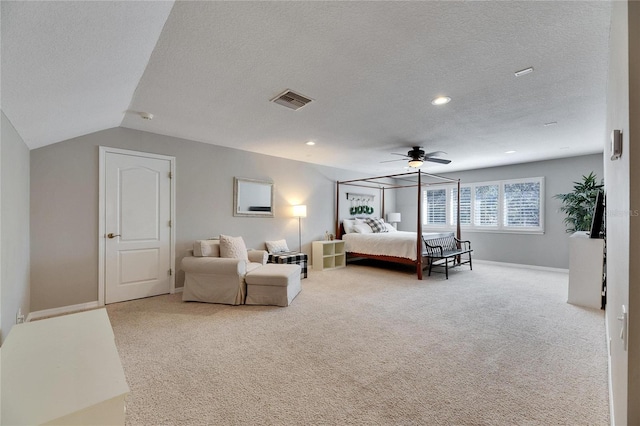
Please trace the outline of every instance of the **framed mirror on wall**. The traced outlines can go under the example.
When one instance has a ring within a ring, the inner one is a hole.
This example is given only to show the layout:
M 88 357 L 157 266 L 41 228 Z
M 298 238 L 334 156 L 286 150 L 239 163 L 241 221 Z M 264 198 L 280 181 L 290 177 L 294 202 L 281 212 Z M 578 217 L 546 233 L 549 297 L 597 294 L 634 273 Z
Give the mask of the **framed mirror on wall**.
M 234 177 L 234 210 L 233 215 L 243 217 L 274 217 L 274 187 L 273 182 L 261 180 Z

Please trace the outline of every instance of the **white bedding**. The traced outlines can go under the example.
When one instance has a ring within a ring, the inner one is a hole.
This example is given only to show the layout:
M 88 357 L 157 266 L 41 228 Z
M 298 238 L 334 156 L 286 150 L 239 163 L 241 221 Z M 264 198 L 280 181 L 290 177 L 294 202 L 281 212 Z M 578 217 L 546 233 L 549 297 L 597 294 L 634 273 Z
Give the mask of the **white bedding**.
M 396 231 L 398 232 L 378 233 L 368 233 L 364 234 L 358 233 L 351 233 L 342 235 L 342 240 L 345 241 L 345 251 L 363 254 L 391 256 L 406 258 L 414 261 L 417 260 L 416 251 L 416 232 Z M 449 235 L 452 233 L 448 232 L 446 233 L 427 233 L 423 234 L 427 239 L 445 235 Z

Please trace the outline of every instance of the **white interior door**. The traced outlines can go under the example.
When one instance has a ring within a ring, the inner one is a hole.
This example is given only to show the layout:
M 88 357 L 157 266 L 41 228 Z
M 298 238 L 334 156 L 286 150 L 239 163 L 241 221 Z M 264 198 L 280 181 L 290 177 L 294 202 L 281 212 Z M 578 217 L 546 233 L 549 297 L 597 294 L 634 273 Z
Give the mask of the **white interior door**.
M 134 153 L 104 152 L 104 273 L 105 303 L 111 303 L 168 293 L 172 290 L 171 211 L 171 178 L 172 162 L 170 158 Z

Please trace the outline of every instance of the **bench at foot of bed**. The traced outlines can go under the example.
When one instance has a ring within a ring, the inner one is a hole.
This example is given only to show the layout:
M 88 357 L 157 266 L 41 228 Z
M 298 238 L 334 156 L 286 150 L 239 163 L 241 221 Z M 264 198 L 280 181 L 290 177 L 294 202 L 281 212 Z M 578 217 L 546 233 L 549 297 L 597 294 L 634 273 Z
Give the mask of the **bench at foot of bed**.
M 451 267 L 457 266 L 465 264 L 469 264 L 472 271 L 472 260 L 471 255 L 472 251 L 469 240 L 458 240 L 453 234 L 447 236 L 431 239 L 426 239 L 423 235 L 423 239 L 426 247 L 423 256 L 426 260 L 429 268 L 428 275 L 430 276 L 434 266 L 439 267 L 444 267 L 446 276 L 448 280 L 449 263 L 451 260 Z M 468 254 L 468 260 L 462 260 L 462 255 Z

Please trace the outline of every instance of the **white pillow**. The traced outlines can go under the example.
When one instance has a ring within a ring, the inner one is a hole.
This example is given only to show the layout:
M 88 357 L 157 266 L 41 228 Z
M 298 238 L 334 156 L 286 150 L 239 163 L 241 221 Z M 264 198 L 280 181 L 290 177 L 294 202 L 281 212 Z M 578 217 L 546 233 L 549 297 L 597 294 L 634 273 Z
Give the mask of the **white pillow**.
M 385 222 L 385 227 L 387 230 L 387 232 L 397 232 L 397 230 L 392 224 L 388 223 Z
M 350 233 L 354 232 L 353 229 L 354 224 L 355 226 L 355 220 L 353 219 L 344 219 L 343 221 L 343 225 L 345 233 Z
M 194 244 L 194 256 L 203 257 L 220 257 L 220 241 L 216 239 L 217 240 L 197 240 Z
M 373 233 L 372 229 L 367 224 L 361 223 L 363 224 L 355 224 L 352 229 L 354 233 L 363 233 L 361 234 L 369 233 Z
M 355 224 L 357 225 L 361 225 L 368 229 L 368 231 L 359 233 L 373 233 L 373 230 L 365 220 L 358 218 L 355 219 Z
M 244 260 L 248 260 L 248 256 L 246 246 L 242 237 L 233 237 L 224 235 L 220 235 L 220 256 L 223 258 L 232 258 Z
M 281 239 L 283 240 L 270 241 L 266 241 L 266 247 L 268 252 L 271 253 L 288 252 L 290 251 L 287 245 L 287 243 L 285 239 Z

